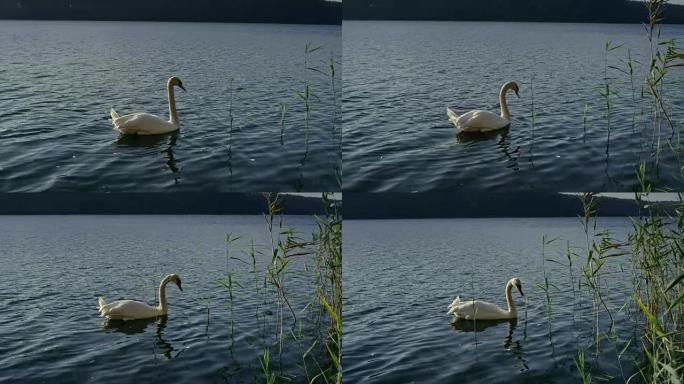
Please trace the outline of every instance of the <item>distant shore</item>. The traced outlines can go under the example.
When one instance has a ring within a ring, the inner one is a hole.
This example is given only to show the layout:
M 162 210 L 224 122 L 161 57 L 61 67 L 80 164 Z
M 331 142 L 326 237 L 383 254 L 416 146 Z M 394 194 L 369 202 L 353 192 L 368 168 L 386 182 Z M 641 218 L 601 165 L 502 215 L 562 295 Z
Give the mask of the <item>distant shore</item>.
M 50 192 L 48 193 L 8 193 L 0 195 L 0 215 L 199 215 L 260 215 L 268 211 L 264 196 L 259 193 L 196 193 L 188 192 L 166 193 L 68 193 Z M 326 212 L 321 197 L 290 195 L 281 195 L 284 215 L 322 215 Z
M 427 219 L 450 218 L 513 218 L 536 217 L 577 217 L 583 215 L 583 207 L 579 197 L 566 194 L 549 192 L 493 193 L 473 192 L 439 191 L 441 192 L 405 193 L 359 193 L 345 192 L 343 197 L 344 201 L 344 220 L 355 219 Z M 598 217 L 635 217 L 649 213 L 648 208 L 638 204 L 634 199 L 625 199 L 602 196 L 597 196 L 596 200 Z M 673 202 L 654 202 L 649 204 L 650 207 L 659 209 L 661 214 L 674 214 L 679 203 Z
M 147 21 L 265 23 L 300 24 L 321 24 L 340 25 L 342 16 L 342 3 L 320 0 L 295 0 L 285 6 L 282 1 L 272 0 L 253 0 L 248 2 L 228 1 L 219 4 L 210 0 L 181 0 L 170 2 L 159 0 L 119 0 L 115 2 L 92 0 L 73 0 L 49 2 L 38 0 L 0 0 L 0 19 L 13 20 L 79 20 L 102 21 Z
M 648 13 L 642 1 L 606 0 L 564 2 L 557 0 L 548 0 L 542 3 L 512 0 L 484 1 L 476 3 L 468 2 L 447 2 L 439 0 L 423 0 L 418 7 L 408 0 L 344 0 L 344 20 L 459 21 L 541 22 L 568 23 L 647 23 Z M 667 4 L 663 10 L 664 18 L 661 23 L 672 24 L 684 24 L 684 5 Z

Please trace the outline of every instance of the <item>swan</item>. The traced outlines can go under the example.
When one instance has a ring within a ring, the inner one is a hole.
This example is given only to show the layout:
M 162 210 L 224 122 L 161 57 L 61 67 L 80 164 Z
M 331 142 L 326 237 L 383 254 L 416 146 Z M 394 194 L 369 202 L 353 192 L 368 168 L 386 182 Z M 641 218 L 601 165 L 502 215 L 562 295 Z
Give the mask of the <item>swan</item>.
M 471 320 L 488 320 L 517 319 L 517 311 L 515 303 L 512 298 L 511 290 L 514 286 L 518 289 L 519 293 L 524 296 L 520 279 L 518 278 L 512 278 L 506 283 L 505 293 L 508 309 L 505 310 L 494 304 L 482 301 L 461 301 L 459 296 L 448 306 L 448 314 L 453 314 L 456 320 L 462 319 Z
M 496 130 L 504 128 L 510 125 L 510 115 L 506 99 L 506 94 L 508 90 L 513 90 L 519 98 L 519 88 L 516 82 L 510 81 L 502 86 L 499 95 L 499 99 L 501 111 L 500 116 L 488 111 L 476 110 L 471 111 L 459 116 L 454 111 L 447 107 L 447 115 L 449 119 L 455 126 L 459 132 L 484 132 Z
M 131 300 L 120 300 L 107 304 L 103 297 L 98 297 L 98 304 L 100 316 L 112 320 L 131 320 L 146 319 L 166 315 L 168 310 L 165 293 L 166 285 L 171 282 L 175 283 L 182 292 L 181 278 L 175 274 L 169 274 L 162 279 L 159 288 L 159 305 L 155 307 L 142 302 Z
M 112 119 L 113 129 L 124 135 L 154 135 L 163 134 L 176 131 L 180 128 L 178 116 L 176 108 L 174 93 L 174 86 L 178 86 L 181 90 L 185 91 L 182 82 L 179 78 L 174 76 L 168 79 L 167 84 L 167 92 L 169 107 L 169 122 L 157 116 L 146 113 L 134 113 L 122 116 L 119 116 L 117 112 L 112 108 L 110 114 Z

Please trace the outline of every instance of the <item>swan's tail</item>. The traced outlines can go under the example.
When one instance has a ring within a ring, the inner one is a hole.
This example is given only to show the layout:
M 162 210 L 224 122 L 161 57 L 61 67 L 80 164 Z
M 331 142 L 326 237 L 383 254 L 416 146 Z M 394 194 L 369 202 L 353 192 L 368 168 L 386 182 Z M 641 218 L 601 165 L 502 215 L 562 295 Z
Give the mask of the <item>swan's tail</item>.
M 112 121 L 113 121 L 120 117 L 119 116 L 117 112 L 112 108 L 110 111 L 110 115 L 112 119 Z
M 461 302 L 460 300 L 460 296 L 457 296 L 453 301 L 448 307 L 448 313 L 446 314 L 453 314 L 458 306 L 459 306 Z
M 461 117 L 448 107 L 446 109 L 447 115 L 449 119 L 452 123 L 456 124 L 456 121 Z
M 101 316 L 103 316 L 104 310 L 105 310 L 107 305 L 106 301 L 102 297 L 98 297 L 98 309 L 100 313 Z

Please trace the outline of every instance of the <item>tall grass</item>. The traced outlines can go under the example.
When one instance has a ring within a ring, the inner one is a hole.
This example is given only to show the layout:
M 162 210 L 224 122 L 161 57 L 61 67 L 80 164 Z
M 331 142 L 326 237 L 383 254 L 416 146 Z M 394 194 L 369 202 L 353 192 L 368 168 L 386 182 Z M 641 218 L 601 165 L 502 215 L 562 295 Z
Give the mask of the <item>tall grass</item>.
M 229 233 L 226 241 L 228 248 L 226 255 L 228 270 L 226 277 L 218 280 L 218 284 L 228 293 L 232 329 L 234 321 L 244 321 L 244 318 L 236 318 L 233 308 L 241 302 L 234 291 L 239 290 L 241 294 L 259 298 L 260 305 L 255 314 L 260 326 L 263 339 L 258 361 L 263 381 L 270 383 L 282 382 L 341 383 L 342 377 L 341 341 L 342 335 L 342 273 L 341 269 L 342 253 L 341 247 L 342 223 L 339 207 L 329 194 L 323 194 L 322 201 L 326 208 L 325 215 L 316 218 L 315 228 L 310 238 L 303 236 L 294 228 L 287 226 L 283 203 L 283 196 L 275 193 L 265 193 L 265 243 L 252 243 L 244 252 L 246 259 L 237 255 L 233 249 L 239 237 Z M 292 360 L 293 355 L 299 354 L 300 364 L 284 363 Z M 232 265 L 233 261 L 239 261 L 237 266 Z
M 670 127 L 671 135 L 668 145 L 678 156 L 681 151 L 681 144 L 680 133 L 677 125 L 673 120 L 671 114 L 671 107 L 665 97 L 668 72 L 675 68 L 684 66 L 684 55 L 676 40 L 672 39 L 664 41 L 661 40 L 661 26 L 664 8 L 668 0 L 646 0 L 645 4 L 649 15 L 648 22 L 645 26 L 650 46 L 649 50 L 650 62 L 645 82 L 645 86 L 652 99 L 652 123 L 656 152 L 656 158 L 655 162 L 657 167 L 660 151 L 660 140 L 663 121 Z
M 648 188 L 643 192 L 636 194 L 637 202 L 646 207 L 648 213 L 641 218 L 633 220 L 633 232 L 630 236 L 633 267 L 638 273 L 633 291 L 634 299 L 646 320 L 641 341 L 645 358 L 643 364 L 636 374 L 643 380 L 650 383 L 671 382 L 681 382 L 684 366 L 684 308 L 681 304 L 684 293 L 684 287 L 681 283 L 681 277 L 684 272 L 684 202 L 680 193 L 680 206 L 676 217 L 668 217 L 644 201 L 649 195 Z

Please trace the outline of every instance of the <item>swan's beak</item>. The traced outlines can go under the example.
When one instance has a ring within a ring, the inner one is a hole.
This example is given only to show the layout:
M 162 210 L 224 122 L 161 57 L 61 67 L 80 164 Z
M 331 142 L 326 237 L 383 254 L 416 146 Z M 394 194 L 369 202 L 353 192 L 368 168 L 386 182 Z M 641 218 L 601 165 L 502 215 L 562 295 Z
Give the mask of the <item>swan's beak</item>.
M 183 291 L 181 284 L 181 283 L 179 280 L 176 284 L 181 292 Z
M 521 296 L 524 296 L 524 294 L 521 287 L 520 286 L 516 286 Z
M 179 84 L 179 88 L 183 90 L 183 91 L 187 91 L 186 90 L 183 85 Z
M 520 98 L 519 92 L 516 90 L 515 93 L 518 98 Z

